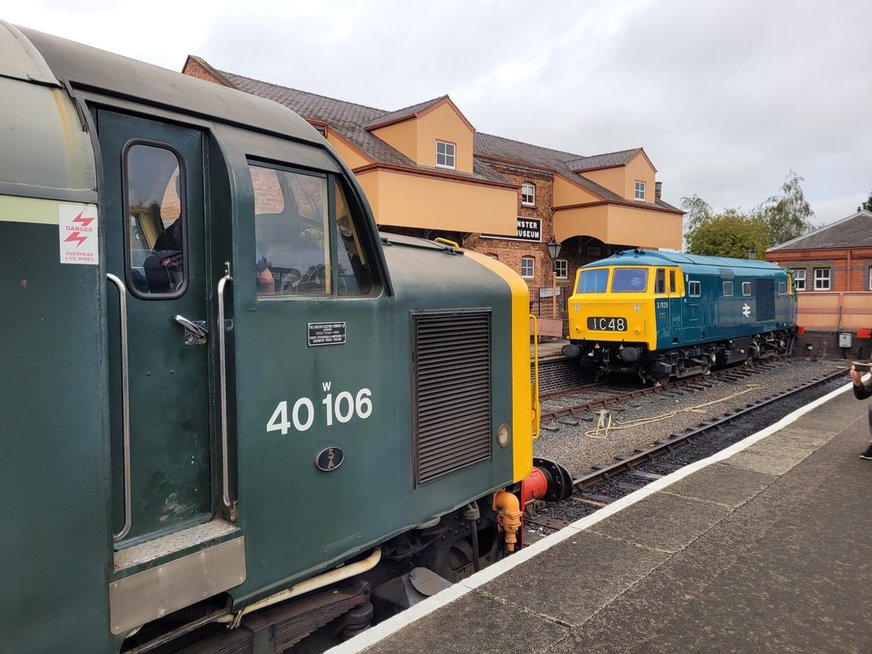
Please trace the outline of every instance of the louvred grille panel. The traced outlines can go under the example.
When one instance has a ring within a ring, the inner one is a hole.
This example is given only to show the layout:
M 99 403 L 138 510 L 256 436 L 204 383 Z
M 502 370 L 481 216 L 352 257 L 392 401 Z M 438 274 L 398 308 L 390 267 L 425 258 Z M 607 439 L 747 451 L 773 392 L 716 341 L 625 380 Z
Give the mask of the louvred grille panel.
M 413 373 L 415 457 L 415 484 L 424 483 L 445 474 L 491 457 L 491 312 L 486 310 L 457 312 L 428 312 L 413 315 L 414 363 Z

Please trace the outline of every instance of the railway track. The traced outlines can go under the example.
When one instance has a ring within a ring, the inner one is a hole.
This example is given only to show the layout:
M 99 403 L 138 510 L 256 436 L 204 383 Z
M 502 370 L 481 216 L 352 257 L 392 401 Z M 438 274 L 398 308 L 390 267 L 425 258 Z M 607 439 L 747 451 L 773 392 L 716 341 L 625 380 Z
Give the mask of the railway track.
M 714 371 L 710 375 L 691 377 L 662 384 L 633 388 L 629 390 L 602 383 L 590 383 L 540 394 L 540 403 L 553 402 L 570 397 L 571 404 L 558 408 L 547 410 L 543 408 L 540 421 L 544 424 L 569 416 L 573 416 L 611 405 L 620 404 L 642 396 L 656 393 L 690 391 L 711 387 L 713 380 L 728 381 L 742 381 L 752 376 L 757 372 L 770 368 L 782 360 L 778 359 L 771 359 L 764 362 L 755 363 L 742 367 L 726 368 Z M 592 399 L 584 396 L 595 395 Z
M 761 427 L 751 416 L 761 417 L 770 424 L 808 401 L 808 396 L 822 394 L 844 380 L 847 368 L 828 372 L 799 385 L 704 422 L 695 427 L 657 441 L 649 447 L 637 449 L 624 455 L 616 456 L 614 464 L 595 466 L 591 473 L 572 476 L 573 494 L 564 502 L 553 505 L 534 503 L 529 506 L 525 520 L 528 542 L 559 529 L 660 478 L 694 461 L 699 460 L 727 447 Z M 703 443 L 689 459 L 675 463 L 670 455 L 691 443 Z M 635 392 L 614 399 L 636 397 Z M 737 380 L 747 376 L 734 371 Z M 720 433 L 717 439 L 709 438 L 715 433 Z M 738 423 L 746 423 L 743 429 Z M 711 440 L 718 441 L 707 444 Z

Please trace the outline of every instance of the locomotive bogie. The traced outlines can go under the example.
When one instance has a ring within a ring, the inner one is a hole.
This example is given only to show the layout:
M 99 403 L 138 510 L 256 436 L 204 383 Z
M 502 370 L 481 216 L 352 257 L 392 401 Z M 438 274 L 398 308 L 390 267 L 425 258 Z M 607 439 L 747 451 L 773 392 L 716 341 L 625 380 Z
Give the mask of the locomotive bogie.
M 796 299 L 788 272 L 767 262 L 630 250 L 582 267 L 578 272 L 575 292 L 568 300 L 570 344 L 563 350 L 566 356 L 579 358 L 582 365 L 599 374 L 614 372 L 633 372 L 648 380 L 704 374 L 712 367 L 790 353 L 795 335 Z

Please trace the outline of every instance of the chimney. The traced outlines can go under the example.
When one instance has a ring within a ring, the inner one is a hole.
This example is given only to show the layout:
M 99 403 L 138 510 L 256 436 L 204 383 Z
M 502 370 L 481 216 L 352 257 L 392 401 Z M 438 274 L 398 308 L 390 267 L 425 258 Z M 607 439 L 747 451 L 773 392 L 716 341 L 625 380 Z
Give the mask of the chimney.
M 656 181 L 655 184 L 655 201 L 659 200 L 661 199 L 662 187 L 662 182 L 660 181 Z

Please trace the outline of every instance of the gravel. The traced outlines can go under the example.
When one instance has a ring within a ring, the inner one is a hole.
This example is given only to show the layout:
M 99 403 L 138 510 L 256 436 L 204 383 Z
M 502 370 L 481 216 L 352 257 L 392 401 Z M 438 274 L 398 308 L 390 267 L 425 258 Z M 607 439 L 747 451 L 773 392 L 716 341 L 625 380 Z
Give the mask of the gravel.
M 687 387 L 670 389 L 634 398 L 622 405 L 611 405 L 604 409 L 542 425 L 541 437 L 534 443 L 534 455 L 556 461 L 568 469 L 575 476 L 586 474 L 596 465 L 609 465 L 615 462 L 615 457 L 652 446 L 654 442 L 755 402 L 794 387 L 797 379 L 811 379 L 839 370 L 848 370 L 845 361 L 792 359 L 773 362 L 766 366 L 755 368 L 753 374 L 738 379 L 713 375 L 705 379 L 711 386 L 690 391 Z

